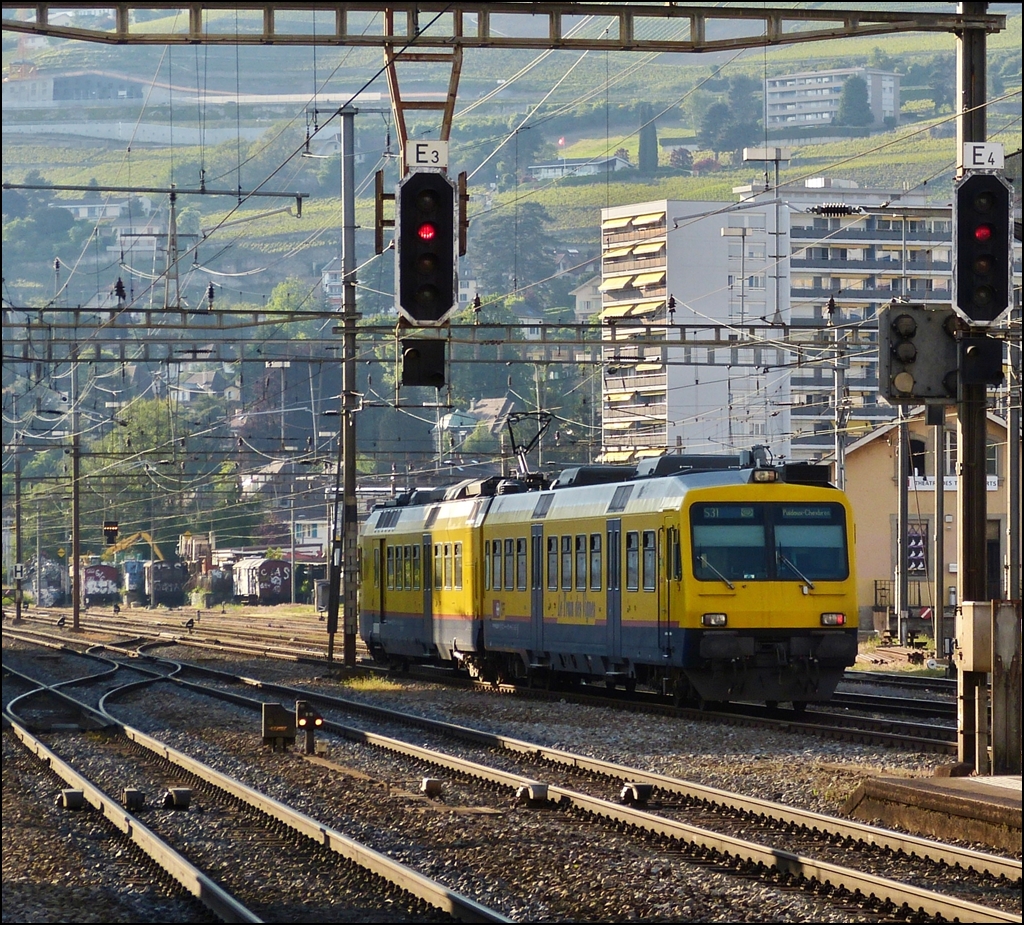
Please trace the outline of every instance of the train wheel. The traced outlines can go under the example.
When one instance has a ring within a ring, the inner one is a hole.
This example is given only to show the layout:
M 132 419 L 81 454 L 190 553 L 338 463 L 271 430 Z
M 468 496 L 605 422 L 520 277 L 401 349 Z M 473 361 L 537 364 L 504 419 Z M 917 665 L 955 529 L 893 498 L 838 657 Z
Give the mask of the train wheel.
M 792 701 L 793 712 L 798 715 L 803 715 L 806 711 L 808 705 L 806 701 Z
M 768 710 L 773 711 L 777 710 L 778 706 L 778 700 L 766 700 L 765 705 Z

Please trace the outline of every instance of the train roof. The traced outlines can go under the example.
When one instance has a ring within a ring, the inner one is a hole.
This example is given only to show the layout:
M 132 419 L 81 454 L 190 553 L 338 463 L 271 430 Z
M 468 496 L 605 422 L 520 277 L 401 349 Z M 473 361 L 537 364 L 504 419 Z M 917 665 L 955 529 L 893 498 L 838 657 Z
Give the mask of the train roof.
M 530 491 L 500 491 L 501 480 L 488 479 L 489 484 L 461 482 L 444 496 L 455 499 L 418 506 L 375 508 L 365 526 L 366 532 L 426 532 L 435 527 L 474 526 L 486 519 L 490 523 L 554 520 L 563 518 L 606 517 L 620 513 L 653 512 L 679 508 L 690 490 L 743 485 L 761 481 L 835 490 L 828 480 L 829 467 L 802 463 L 768 466 L 764 457 L 742 455 L 729 457 L 703 457 L 691 455 L 659 458 L 643 472 L 623 467 L 572 467 L 547 487 Z

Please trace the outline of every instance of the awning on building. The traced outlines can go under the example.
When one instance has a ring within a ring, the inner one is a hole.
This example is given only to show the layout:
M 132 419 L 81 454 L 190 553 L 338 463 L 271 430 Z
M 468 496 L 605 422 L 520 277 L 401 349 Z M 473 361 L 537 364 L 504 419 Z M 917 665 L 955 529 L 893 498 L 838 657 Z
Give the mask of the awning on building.
M 633 217 L 632 222 L 635 227 L 645 226 L 657 223 L 663 220 L 666 214 L 663 210 L 659 212 L 651 213 Z
M 634 255 L 639 256 L 646 256 L 657 253 L 665 248 L 666 244 L 665 240 L 658 240 L 656 241 L 648 241 L 634 246 L 633 251 Z
M 602 224 L 602 231 L 617 230 L 624 228 L 633 221 L 633 216 L 625 216 L 623 217 L 606 219 Z
M 601 257 L 606 260 L 613 259 L 618 259 L 629 255 L 634 249 L 634 245 L 628 245 L 624 246 L 617 246 L 604 251 Z
M 624 317 L 630 312 L 634 305 L 634 302 L 609 305 L 600 312 L 599 316 L 602 320 L 610 318 L 619 318 Z
M 600 455 L 600 462 L 613 463 L 621 463 L 629 461 L 633 455 L 633 450 L 621 450 L 619 451 L 606 451 Z
M 632 274 L 628 275 L 611 277 L 605 280 L 599 285 L 598 289 L 603 292 L 613 290 L 618 290 L 625 289 L 629 284 L 632 278 Z
M 665 299 L 646 300 L 635 304 L 631 313 L 632 316 L 649 314 L 657 311 L 665 306 Z
M 633 285 L 638 288 L 656 285 L 664 281 L 666 274 L 664 270 L 660 270 L 646 273 L 638 274 L 633 281 Z

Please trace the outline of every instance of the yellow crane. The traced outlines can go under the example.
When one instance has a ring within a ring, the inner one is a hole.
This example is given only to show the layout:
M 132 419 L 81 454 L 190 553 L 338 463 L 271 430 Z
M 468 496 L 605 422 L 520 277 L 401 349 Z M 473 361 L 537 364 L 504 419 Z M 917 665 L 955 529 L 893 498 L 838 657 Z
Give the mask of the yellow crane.
M 141 531 L 121 539 L 114 544 L 107 547 L 101 557 L 107 559 L 113 558 L 116 553 L 126 550 L 136 543 L 140 539 L 148 543 L 152 551 L 152 557 L 164 562 L 165 558 L 161 551 L 148 532 Z

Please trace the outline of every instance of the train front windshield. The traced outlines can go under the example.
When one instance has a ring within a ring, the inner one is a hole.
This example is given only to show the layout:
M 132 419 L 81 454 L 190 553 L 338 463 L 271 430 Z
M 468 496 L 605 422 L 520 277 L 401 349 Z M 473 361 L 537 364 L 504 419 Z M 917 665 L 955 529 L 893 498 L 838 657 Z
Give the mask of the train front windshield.
M 777 502 L 755 503 L 730 502 L 726 503 L 698 503 L 691 507 L 693 566 L 695 578 L 706 581 L 789 580 L 801 581 L 842 580 L 849 576 L 844 507 L 834 503 L 793 503 Z

